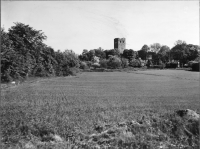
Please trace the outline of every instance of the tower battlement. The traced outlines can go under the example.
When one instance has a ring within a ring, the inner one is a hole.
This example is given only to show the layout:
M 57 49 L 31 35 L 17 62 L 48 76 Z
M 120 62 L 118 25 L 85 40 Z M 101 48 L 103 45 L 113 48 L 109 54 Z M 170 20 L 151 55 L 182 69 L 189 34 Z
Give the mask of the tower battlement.
M 123 54 L 123 52 L 126 47 L 126 39 L 124 38 L 115 38 L 114 41 L 114 48 L 119 50 L 121 54 L 122 52 Z

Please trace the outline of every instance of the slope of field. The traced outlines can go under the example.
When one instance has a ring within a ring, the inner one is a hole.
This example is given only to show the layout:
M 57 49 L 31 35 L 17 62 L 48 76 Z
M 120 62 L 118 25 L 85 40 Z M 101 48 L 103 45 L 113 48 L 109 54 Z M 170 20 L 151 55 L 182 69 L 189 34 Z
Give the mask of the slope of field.
M 137 119 L 142 115 L 146 115 L 154 113 L 163 113 L 172 111 L 178 109 L 191 109 L 200 112 L 199 87 L 199 73 L 181 70 L 150 70 L 148 71 L 116 72 L 85 72 L 77 76 L 46 79 L 42 79 L 36 82 L 30 83 L 25 83 L 13 88 L 2 91 L 1 98 L 1 115 L 4 138 L 4 142 L 17 142 L 22 134 L 19 133 L 20 126 L 26 123 L 28 126 L 37 125 L 41 127 L 47 127 L 63 137 L 68 138 L 73 132 L 78 130 L 87 134 L 94 132 L 93 124 L 100 124 L 105 123 L 110 124 L 127 120 Z

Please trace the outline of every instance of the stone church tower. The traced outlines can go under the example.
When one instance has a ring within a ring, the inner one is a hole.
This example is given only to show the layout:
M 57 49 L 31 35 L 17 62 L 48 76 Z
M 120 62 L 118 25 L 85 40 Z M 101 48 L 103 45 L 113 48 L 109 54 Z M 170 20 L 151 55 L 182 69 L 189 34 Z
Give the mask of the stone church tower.
M 114 41 L 114 49 L 117 49 L 121 52 L 119 53 L 123 53 L 123 52 L 126 47 L 126 42 L 125 38 L 115 38 Z

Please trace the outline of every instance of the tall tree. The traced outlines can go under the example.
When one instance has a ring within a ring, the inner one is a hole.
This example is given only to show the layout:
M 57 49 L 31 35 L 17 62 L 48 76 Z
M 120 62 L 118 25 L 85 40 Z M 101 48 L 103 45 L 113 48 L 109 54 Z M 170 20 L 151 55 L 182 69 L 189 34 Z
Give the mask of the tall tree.
M 41 47 L 43 47 L 43 40 L 47 39 L 43 32 L 40 31 L 42 30 L 36 30 L 29 26 L 22 23 L 18 23 L 18 22 L 14 24 L 16 25 L 10 28 L 8 34 L 11 41 L 12 39 L 12 45 L 15 51 L 22 56 L 22 59 L 23 67 L 25 75 L 27 75 L 31 73 L 32 68 L 34 68 L 36 64 L 35 62 L 38 61 L 34 58 L 38 57 L 38 58 L 40 57 L 36 54 L 42 53 L 41 52 L 37 50 L 41 50 Z
M 151 51 L 155 52 L 156 53 L 160 50 L 161 46 L 161 44 L 157 43 L 153 43 L 155 44 L 150 45 Z
M 106 55 L 104 51 L 103 52 L 103 48 L 102 50 L 101 47 L 97 49 L 95 49 L 95 56 L 99 57 L 101 59 L 105 59 L 106 57 Z
M 159 64 L 159 58 L 157 53 L 150 51 L 147 53 L 149 54 L 147 55 L 152 57 L 152 61 L 151 59 L 152 63 L 152 64 L 157 65 Z
M 109 50 L 106 50 L 104 51 L 106 55 L 106 59 L 107 59 L 111 56 L 118 56 L 119 57 L 120 55 L 120 51 L 117 49 L 113 49 Z
M 169 55 L 170 57 L 169 53 L 170 55 L 170 48 L 168 46 L 164 45 L 163 45 L 158 52 L 159 53 L 157 53 L 160 60 L 165 63 L 169 60 Z
M 90 52 L 86 49 L 85 48 L 80 56 L 79 54 L 79 59 L 83 61 L 89 61 L 88 52 Z
M 138 51 L 138 54 L 141 59 L 146 60 L 147 59 L 147 55 L 150 49 L 147 45 L 145 45 L 141 48 L 142 49 Z
M 78 57 L 74 52 L 70 50 L 66 50 L 65 52 L 54 52 L 53 48 L 50 47 L 42 42 L 47 38 L 41 30 L 36 30 L 29 26 L 22 23 L 15 23 L 15 25 L 10 28 L 8 33 L 5 32 L 4 29 L 1 29 L 1 42 L 2 40 L 1 49 L 1 81 L 10 81 L 14 79 L 19 79 L 24 78 L 29 75 L 38 76 L 66 75 L 73 74 L 74 67 L 79 67 L 79 61 Z M 94 51 L 86 52 L 89 55 L 94 56 Z
M 95 50 L 90 50 L 88 53 L 88 57 L 89 61 L 92 61 L 93 57 L 94 59 L 95 54 Z
M 199 56 L 200 50 L 200 46 L 191 44 L 186 44 L 186 42 L 181 40 L 179 40 L 175 42 L 175 46 L 171 49 L 171 52 L 170 52 L 174 60 L 177 60 L 184 64 L 188 62 L 189 61 L 193 60 Z
M 15 62 L 14 60 L 17 56 L 18 57 L 16 52 L 13 49 L 12 42 L 13 41 L 9 39 L 8 32 L 7 34 L 4 30 L 4 28 L 1 28 L 1 80 L 4 81 L 10 81 L 14 76 L 12 75 L 16 75 L 15 67 L 14 69 L 13 66 Z M 14 74 L 12 73 L 13 71 L 14 73 Z
M 177 44 L 171 49 L 170 53 L 171 57 L 175 60 L 180 61 L 181 64 L 185 64 L 187 61 L 187 55 L 188 57 L 187 50 L 187 44 L 185 43 L 180 43 L 182 44 Z
M 174 44 L 174 46 L 179 45 L 186 44 L 186 42 L 182 40 L 177 40 Z
M 187 60 L 189 61 L 193 60 L 199 56 L 200 56 L 200 46 L 199 45 L 195 45 L 189 44 L 188 43 L 186 52 L 187 54 Z
M 131 60 L 136 58 L 136 52 L 131 49 L 125 49 L 123 52 L 122 56 L 130 61 L 131 61 Z

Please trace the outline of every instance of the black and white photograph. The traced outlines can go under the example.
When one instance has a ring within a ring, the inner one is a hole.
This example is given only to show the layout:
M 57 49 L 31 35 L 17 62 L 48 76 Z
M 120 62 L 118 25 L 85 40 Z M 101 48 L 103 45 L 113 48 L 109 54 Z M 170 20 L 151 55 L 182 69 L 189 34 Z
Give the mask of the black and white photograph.
M 23 1 L 1 0 L 1 78 L 0 123 L 0 148 L 5 149 L 200 149 L 200 48 L 199 39 L 200 17 L 199 13 L 200 7 L 198 0 L 179 0 L 175 1 L 167 0 L 110 0 L 106 1 L 102 0 L 44 0 Z

